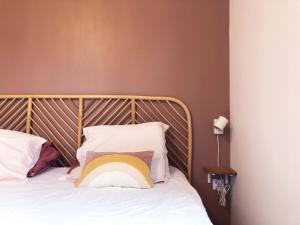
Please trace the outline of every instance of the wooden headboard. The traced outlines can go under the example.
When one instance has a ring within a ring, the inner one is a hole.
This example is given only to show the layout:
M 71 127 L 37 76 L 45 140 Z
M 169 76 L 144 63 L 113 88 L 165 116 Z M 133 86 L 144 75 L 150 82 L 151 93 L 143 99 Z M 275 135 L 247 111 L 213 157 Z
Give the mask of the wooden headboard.
M 169 125 L 170 127 L 166 134 L 169 162 L 183 171 L 191 181 L 192 147 L 192 133 L 191 116 L 189 111 L 185 104 L 176 98 L 166 97 L 142 96 L 120 95 L 0 95 L 0 128 L 20 131 L 34 134 L 45 138 L 52 141 L 61 152 L 61 156 L 58 163 L 62 166 L 69 166 L 75 162 L 76 158 L 76 150 L 83 142 L 82 127 L 109 124 L 132 124 L 155 121 L 160 121 Z

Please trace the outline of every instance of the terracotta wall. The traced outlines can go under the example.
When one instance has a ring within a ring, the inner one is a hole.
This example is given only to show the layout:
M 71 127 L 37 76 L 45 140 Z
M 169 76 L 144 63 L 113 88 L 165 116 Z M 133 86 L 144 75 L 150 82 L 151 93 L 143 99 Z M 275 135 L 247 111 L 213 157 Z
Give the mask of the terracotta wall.
M 221 225 L 229 225 L 230 211 L 217 206 L 215 194 L 207 183 L 206 177 L 202 169 L 203 165 L 216 165 L 216 143 L 212 131 L 212 119 L 220 114 L 229 117 L 229 67 L 228 36 L 229 4 L 227 0 L 120 0 L 116 1 L 108 0 L 0 0 L 0 93 L 69 93 L 167 95 L 178 97 L 188 105 L 192 113 L 194 130 L 193 184 L 199 192 L 213 221 Z M 222 165 L 229 165 L 229 132 L 222 139 Z

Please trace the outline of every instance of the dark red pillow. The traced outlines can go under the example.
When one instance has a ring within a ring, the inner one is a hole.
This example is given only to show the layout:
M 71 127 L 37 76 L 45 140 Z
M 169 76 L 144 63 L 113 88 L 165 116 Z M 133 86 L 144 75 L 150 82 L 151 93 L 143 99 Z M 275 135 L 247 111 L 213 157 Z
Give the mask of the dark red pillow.
M 32 177 L 37 175 L 45 171 L 58 159 L 59 155 L 60 155 L 58 150 L 56 149 L 52 143 L 48 141 L 42 145 L 42 147 L 38 161 L 36 163 L 32 169 L 28 172 L 27 177 Z
M 78 162 L 76 159 L 76 161 L 70 168 L 67 173 L 68 174 L 69 174 L 73 171 L 72 170 L 80 166 L 79 160 Z

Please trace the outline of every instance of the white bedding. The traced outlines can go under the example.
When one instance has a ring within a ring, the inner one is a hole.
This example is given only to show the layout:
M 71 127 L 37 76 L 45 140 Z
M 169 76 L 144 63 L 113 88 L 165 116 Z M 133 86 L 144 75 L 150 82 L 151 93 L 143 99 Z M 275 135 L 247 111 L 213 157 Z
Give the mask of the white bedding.
M 212 225 L 209 219 L 199 196 L 179 170 L 173 167 L 171 170 L 171 178 L 168 183 L 156 184 L 154 188 L 145 190 L 113 187 L 107 188 L 75 188 L 72 182 L 58 180 L 59 177 L 66 173 L 67 168 L 53 168 L 39 176 L 29 179 L 24 183 L 19 182 L 11 183 L 0 183 L 0 224 L 7 225 L 100 225 L 208 225 Z

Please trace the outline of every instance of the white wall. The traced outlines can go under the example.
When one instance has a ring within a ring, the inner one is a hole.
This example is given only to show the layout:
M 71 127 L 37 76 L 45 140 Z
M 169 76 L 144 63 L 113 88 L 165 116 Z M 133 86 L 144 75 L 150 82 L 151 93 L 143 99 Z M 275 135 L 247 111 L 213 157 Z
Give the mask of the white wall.
M 238 172 L 238 176 L 234 183 L 232 201 L 232 225 L 300 225 L 300 0 L 231 0 L 230 7 L 230 59 L 231 73 L 230 77 L 231 125 L 232 129 L 231 144 L 231 164 Z

